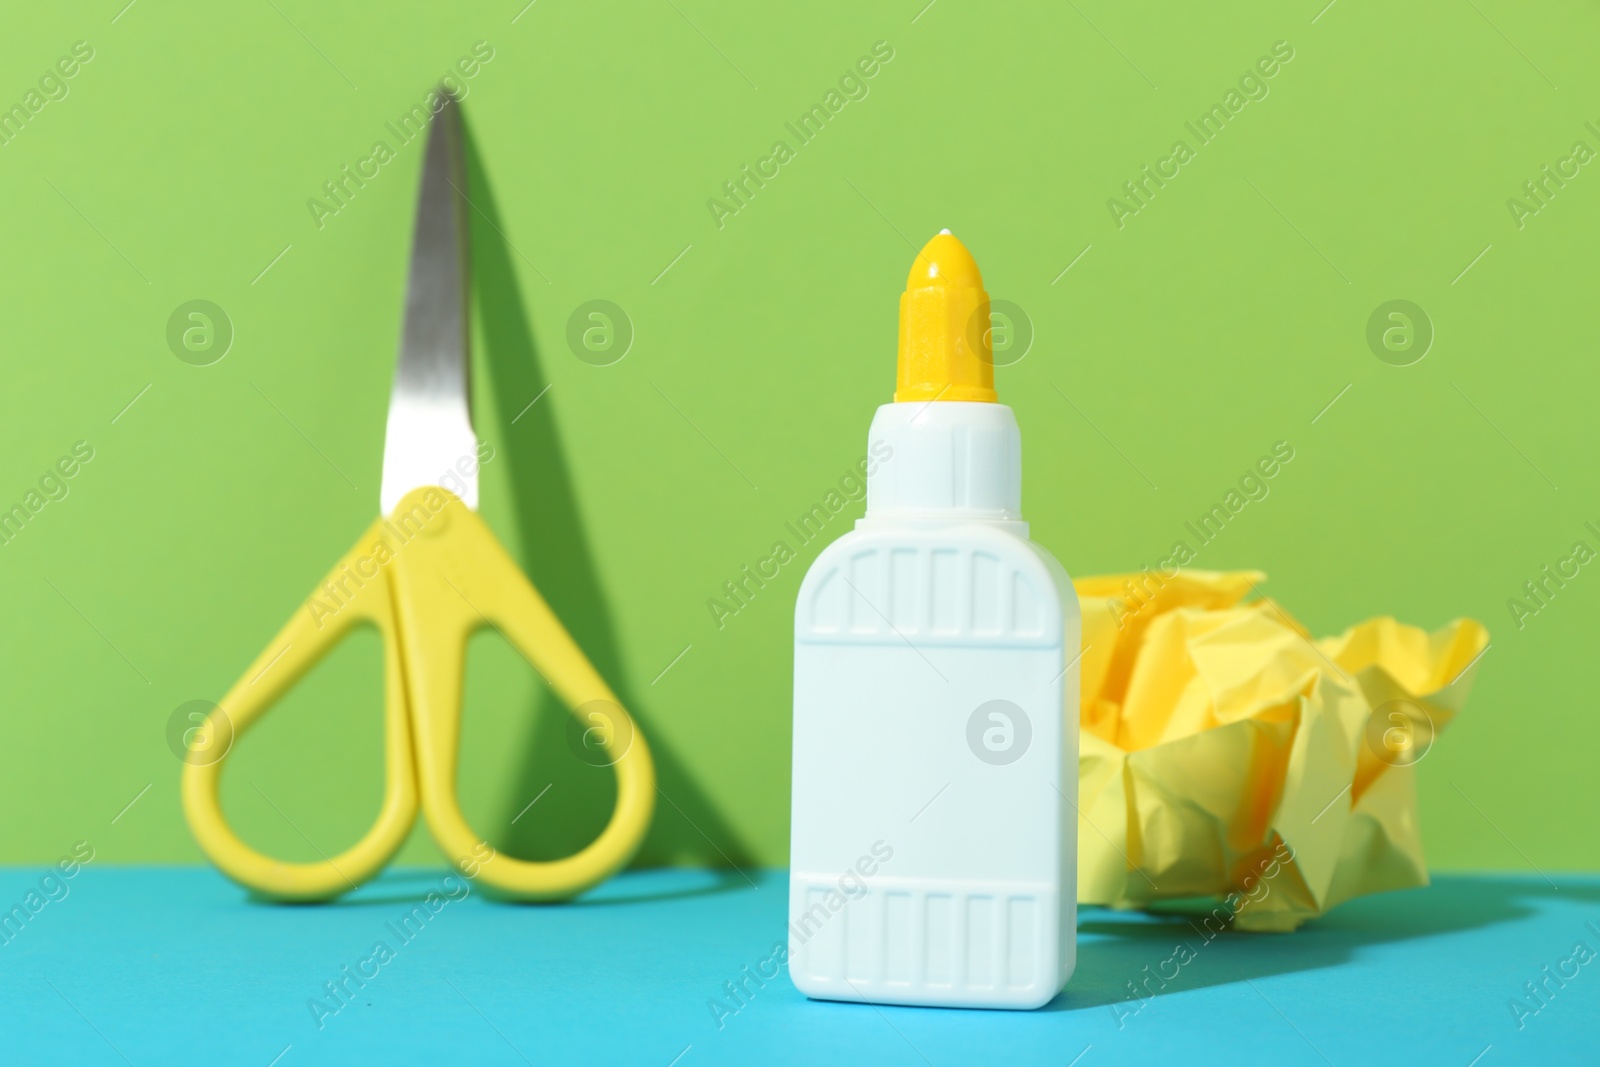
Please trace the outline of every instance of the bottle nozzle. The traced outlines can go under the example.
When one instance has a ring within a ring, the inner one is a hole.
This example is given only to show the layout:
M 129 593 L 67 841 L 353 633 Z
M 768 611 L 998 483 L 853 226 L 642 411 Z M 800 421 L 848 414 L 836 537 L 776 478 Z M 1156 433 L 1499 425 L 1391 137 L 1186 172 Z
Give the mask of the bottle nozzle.
M 989 302 L 978 267 L 967 248 L 946 228 L 924 245 L 910 271 L 900 307 L 899 352 L 895 401 L 966 401 L 995 402 Z

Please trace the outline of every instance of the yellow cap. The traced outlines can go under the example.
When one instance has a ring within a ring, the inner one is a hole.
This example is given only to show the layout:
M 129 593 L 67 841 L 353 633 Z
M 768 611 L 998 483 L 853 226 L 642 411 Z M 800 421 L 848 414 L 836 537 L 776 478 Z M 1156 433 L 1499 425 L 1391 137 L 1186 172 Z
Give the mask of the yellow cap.
M 968 401 L 995 402 L 988 298 L 975 260 L 961 242 L 947 229 L 934 236 L 916 257 L 901 298 L 896 402 L 919 401 Z

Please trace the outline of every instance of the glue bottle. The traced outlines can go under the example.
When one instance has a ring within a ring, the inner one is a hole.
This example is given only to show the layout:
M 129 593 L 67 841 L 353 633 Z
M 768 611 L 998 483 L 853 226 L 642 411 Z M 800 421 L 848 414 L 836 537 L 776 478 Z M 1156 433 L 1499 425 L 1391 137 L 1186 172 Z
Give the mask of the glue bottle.
M 791 852 L 788 967 L 796 988 L 814 998 L 894 1004 L 1003 1008 L 1038 1008 L 1061 991 L 1075 964 L 1076 823 L 1070 799 L 1077 791 L 1080 610 L 1067 573 L 1048 552 L 1031 542 L 1020 511 L 1020 433 L 1012 410 L 996 401 L 988 300 L 975 261 L 947 229 L 921 249 L 901 298 L 898 371 L 894 402 L 879 407 L 870 427 L 867 511 L 856 527 L 823 550 L 802 581 L 796 612 Z

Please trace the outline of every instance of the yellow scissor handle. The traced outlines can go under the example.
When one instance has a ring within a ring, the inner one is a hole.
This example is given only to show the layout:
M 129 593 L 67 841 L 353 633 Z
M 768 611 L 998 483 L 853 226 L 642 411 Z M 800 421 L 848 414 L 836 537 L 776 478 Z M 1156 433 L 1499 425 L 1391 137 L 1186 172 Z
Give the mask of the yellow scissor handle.
M 456 868 L 509 896 L 528 901 L 570 898 L 616 872 L 632 857 L 648 828 L 654 808 L 655 776 L 648 746 L 626 712 L 541 597 L 480 518 L 444 488 L 432 487 L 415 490 L 402 499 L 390 519 L 392 534 L 406 540 L 391 571 L 416 737 L 418 777 L 424 814 L 437 843 Z M 616 804 L 609 823 L 594 841 L 573 856 L 546 862 L 530 862 L 495 853 L 465 821 L 456 794 L 464 657 L 469 636 L 488 625 L 497 628 L 531 663 L 573 713 L 605 719 L 596 742 L 617 775 Z
M 203 850 L 229 878 L 266 895 L 283 900 L 325 900 L 355 888 L 382 868 L 403 844 L 415 820 L 420 797 L 433 836 L 454 867 L 513 898 L 533 900 L 562 899 L 585 890 L 621 868 L 632 857 L 648 828 L 654 807 L 654 772 L 646 741 L 584 655 L 481 519 L 444 488 L 413 490 L 346 555 L 211 714 L 187 754 L 181 790 L 186 817 Z M 356 625 L 373 624 L 382 634 L 385 653 L 385 791 L 378 820 L 363 838 L 342 854 L 320 862 L 294 863 L 273 859 L 247 846 L 228 825 L 218 803 L 220 774 L 230 748 L 257 719 Z M 603 720 L 596 746 L 617 774 L 617 806 L 601 835 L 575 855 L 550 862 L 528 862 L 498 854 L 466 823 L 456 796 L 464 655 L 470 634 L 491 624 L 523 653 L 572 711 Z
M 349 891 L 378 872 L 404 843 L 415 820 L 418 804 L 406 694 L 393 599 L 383 571 L 394 556 L 391 538 L 380 521 L 348 553 L 223 699 L 198 733 L 204 744 L 190 744 L 182 779 L 182 802 L 190 826 L 204 852 L 232 879 L 264 894 L 283 900 L 325 900 Z M 383 638 L 385 671 L 385 790 L 378 820 L 361 840 L 340 855 L 319 862 L 295 863 L 273 859 L 249 847 L 231 830 L 220 809 L 218 788 L 225 757 L 242 734 L 298 680 L 358 624 L 375 625 Z

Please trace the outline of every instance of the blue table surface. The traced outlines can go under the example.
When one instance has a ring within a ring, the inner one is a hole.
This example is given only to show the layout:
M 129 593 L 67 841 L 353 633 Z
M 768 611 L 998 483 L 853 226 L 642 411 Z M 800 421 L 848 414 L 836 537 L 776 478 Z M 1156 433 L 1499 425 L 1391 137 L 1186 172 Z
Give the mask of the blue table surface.
M 1183 919 L 1087 909 L 1080 914 L 1078 969 L 1062 996 L 1036 1012 L 915 1009 L 807 1001 L 781 973 L 736 1004 L 724 984 L 757 966 L 785 936 L 785 873 L 671 870 L 628 873 L 566 906 L 522 906 L 491 902 L 475 891 L 402 928 L 402 919 L 442 884 L 443 871 L 394 870 L 333 906 L 258 904 L 209 868 L 87 867 L 0 944 L 0 1063 L 301 1065 L 315 1063 L 634 1064 L 691 1067 L 714 1063 L 910 1065 L 1168 1063 L 1474 1064 L 1600 1061 L 1600 962 L 1576 963 L 1579 942 L 1600 953 L 1600 876 L 1439 876 L 1432 887 L 1354 900 L 1292 935 L 1226 933 L 1207 943 Z M 1164 989 L 1144 1000 L 1131 1000 L 1126 986 L 1167 961 L 1181 941 L 1195 954 Z M 44 871 L 0 867 L 0 909 L 24 902 Z M 373 975 L 341 1001 L 328 996 L 324 983 L 345 980 L 346 967 Z

